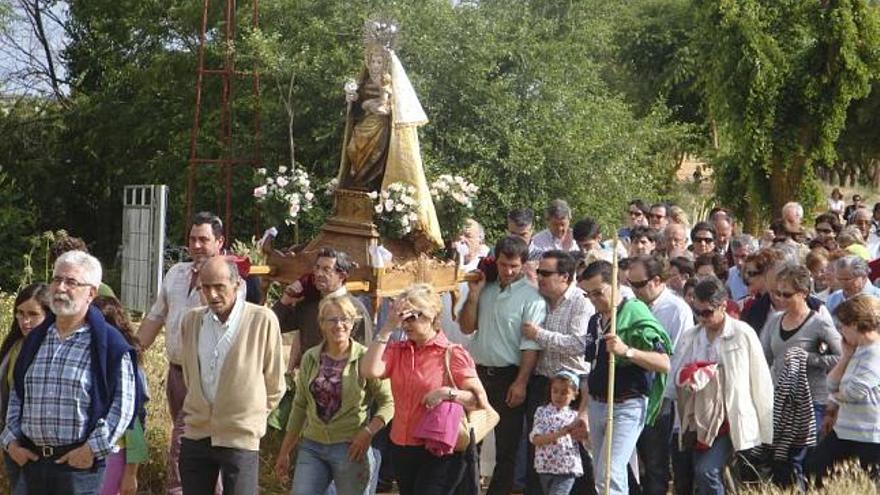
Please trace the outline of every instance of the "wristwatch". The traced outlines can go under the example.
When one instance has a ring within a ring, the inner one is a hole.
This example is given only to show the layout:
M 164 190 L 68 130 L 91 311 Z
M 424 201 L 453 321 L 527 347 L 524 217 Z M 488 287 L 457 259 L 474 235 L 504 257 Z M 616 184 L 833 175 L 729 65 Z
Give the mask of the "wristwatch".
M 448 391 L 447 398 L 448 401 L 454 401 L 457 395 L 457 393 L 455 389 L 450 387 Z
M 634 356 L 636 351 L 634 348 L 630 347 L 628 347 L 624 355 L 627 359 L 632 359 Z

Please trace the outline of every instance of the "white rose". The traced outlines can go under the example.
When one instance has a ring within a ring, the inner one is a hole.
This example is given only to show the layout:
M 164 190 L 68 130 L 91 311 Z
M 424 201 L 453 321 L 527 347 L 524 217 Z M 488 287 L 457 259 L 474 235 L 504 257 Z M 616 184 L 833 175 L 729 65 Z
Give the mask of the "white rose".
M 373 200 L 376 200 L 378 197 L 378 192 L 374 191 L 372 191 L 368 193 L 368 197 Z
M 390 212 L 391 211 L 394 209 L 394 203 L 392 200 L 388 199 L 387 198 L 384 202 L 384 206 L 386 210 Z
M 383 212 L 383 208 L 382 204 L 378 204 L 374 207 L 374 211 L 378 214 L 380 214 Z
M 268 189 L 266 185 L 255 188 L 253 191 L 253 196 L 258 199 L 264 199 L 267 194 L 268 194 Z
M 396 204 L 394 209 L 398 212 L 402 212 L 404 210 L 405 206 L 405 205 L 401 203 L 397 203 L 399 204 Z
M 390 196 L 389 192 L 387 191 L 382 191 L 381 196 L 381 197 L 383 200 L 387 200 Z
M 311 192 L 309 191 L 304 194 L 305 201 L 312 201 L 313 197 L 314 199 L 314 194 Z
M 288 168 L 286 166 L 282 166 L 278 168 L 278 173 L 282 174 L 287 172 Z
M 411 222 L 416 222 L 418 219 L 418 215 L 414 212 L 410 212 L 407 216 Z
M 258 174 L 261 175 L 265 176 L 267 173 L 267 169 L 265 168 L 258 168 L 257 171 Z
M 266 182 L 266 184 L 270 185 L 274 184 L 274 179 L 271 177 L 267 177 Z
M 276 181 L 278 186 L 284 188 L 282 187 L 286 187 L 289 183 L 289 180 L 283 177 L 279 176 Z

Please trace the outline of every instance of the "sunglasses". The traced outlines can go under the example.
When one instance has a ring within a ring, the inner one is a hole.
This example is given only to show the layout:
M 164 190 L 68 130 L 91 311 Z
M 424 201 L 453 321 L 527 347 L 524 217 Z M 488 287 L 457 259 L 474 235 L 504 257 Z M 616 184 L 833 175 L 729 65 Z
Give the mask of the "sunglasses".
M 399 314 L 402 323 L 410 323 L 414 322 L 420 318 L 423 314 L 417 311 L 411 311 L 409 312 L 404 312 Z
M 645 287 L 650 281 L 650 279 L 648 279 L 640 281 L 634 281 L 630 279 L 629 278 L 629 283 L 632 288 L 636 289 L 640 289 Z
M 694 243 L 706 243 L 704 244 L 714 243 L 714 238 L 710 237 L 695 237 L 693 240 Z
M 552 270 L 537 269 L 536 272 L 537 275 L 543 277 L 549 277 L 560 272 Z
M 786 292 L 778 290 L 774 290 L 773 295 L 779 298 L 789 299 L 793 297 L 798 293 L 796 292 Z
M 717 310 L 719 308 L 713 308 L 709 309 L 699 310 L 694 309 L 693 311 L 694 315 L 700 318 L 708 318 L 714 314 Z
M 763 271 L 756 270 L 754 271 L 746 271 L 745 274 L 747 278 L 752 278 L 760 276 L 763 274 Z

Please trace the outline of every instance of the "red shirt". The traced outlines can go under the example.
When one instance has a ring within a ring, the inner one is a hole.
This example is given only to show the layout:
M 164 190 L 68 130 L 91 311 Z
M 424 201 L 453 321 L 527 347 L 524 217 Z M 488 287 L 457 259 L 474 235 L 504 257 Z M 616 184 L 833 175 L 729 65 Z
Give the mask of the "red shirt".
M 394 399 L 395 411 L 390 434 L 391 439 L 396 445 L 407 446 L 423 445 L 422 441 L 413 438 L 413 432 L 426 411 L 423 399 L 426 394 L 442 386 L 451 386 L 446 377 L 444 359 L 447 348 L 451 346 L 450 367 L 455 382 L 459 387 L 465 379 L 477 377 L 474 361 L 463 347 L 451 344 L 441 331 L 437 336 L 420 347 L 410 340 L 389 344 L 382 357 L 386 367 L 384 378 L 390 378 L 392 393 Z

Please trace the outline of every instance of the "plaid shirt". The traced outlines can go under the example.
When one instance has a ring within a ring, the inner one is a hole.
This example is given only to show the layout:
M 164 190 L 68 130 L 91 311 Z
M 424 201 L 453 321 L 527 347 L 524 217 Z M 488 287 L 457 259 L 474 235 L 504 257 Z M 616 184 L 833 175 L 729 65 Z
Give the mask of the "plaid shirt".
M 1 437 L 4 448 L 10 443 L 25 436 L 39 446 L 62 446 L 86 441 L 96 458 L 104 458 L 114 450 L 115 445 L 133 418 L 135 402 L 135 378 L 130 356 L 125 354 L 122 361 L 120 379 L 108 416 L 99 420 L 95 430 L 86 432 L 89 416 L 91 376 L 91 337 L 90 326 L 86 325 L 76 330 L 66 339 L 62 341 L 54 324 L 49 328 L 46 336 L 25 376 L 25 399 L 23 409 L 17 393 L 12 389 L 9 403 L 6 427 Z
M 563 368 L 580 375 L 588 374 L 589 369 L 584 357 L 587 340 L 588 323 L 595 310 L 580 288 L 573 283 L 566 291 L 555 308 L 549 308 L 544 324 L 539 330 L 535 340 L 542 348 L 535 372 L 539 375 L 547 377 L 552 377 Z

